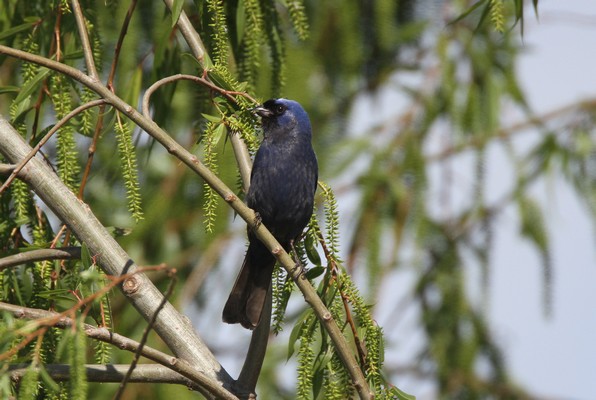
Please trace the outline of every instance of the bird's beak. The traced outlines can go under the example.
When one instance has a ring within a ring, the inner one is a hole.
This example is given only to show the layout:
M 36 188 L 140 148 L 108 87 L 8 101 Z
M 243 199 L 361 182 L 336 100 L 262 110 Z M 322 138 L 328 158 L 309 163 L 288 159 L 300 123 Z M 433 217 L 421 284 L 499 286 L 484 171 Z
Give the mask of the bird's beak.
M 253 110 L 251 110 L 261 117 L 266 118 L 268 118 L 272 116 L 273 114 L 273 112 L 261 106 L 260 106 L 253 108 Z

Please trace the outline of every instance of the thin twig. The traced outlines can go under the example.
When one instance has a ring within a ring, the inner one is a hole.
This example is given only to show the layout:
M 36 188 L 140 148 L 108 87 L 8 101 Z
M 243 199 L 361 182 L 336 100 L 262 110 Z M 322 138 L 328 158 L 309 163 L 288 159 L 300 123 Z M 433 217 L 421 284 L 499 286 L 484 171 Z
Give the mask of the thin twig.
M 207 87 L 211 90 L 219 93 L 229 101 L 235 104 L 237 103 L 236 99 L 227 91 L 221 88 L 204 78 L 192 75 L 182 74 L 178 74 L 166 77 L 159 80 L 152 84 L 145 92 L 142 103 L 142 111 L 144 116 L 150 118 L 149 107 L 149 101 L 152 94 L 160 87 L 166 84 L 180 80 L 189 80 Z
M 137 2 L 137 0 L 132 0 L 122 25 L 116 46 L 115 47 L 113 60 L 110 71 L 107 83 L 108 88 L 110 88 L 113 92 L 113 82 L 115 77 L 116 69 L 122 47 L 123 42 L 128 29 L 129 24 L 132 18 Z
M 79 2 L 78 0 L 72 0 L 72 6 L 76 21 L 85 61 L 87 69 L 89 75 L 94 78 L 99 79 L 99 76 L 95 64 L 93 56 L 93 52 L 90 43 L 84 16 Z
M 66 115 L 52 127 L 49 132 L 45 135 L 33 149 L 23 160 L 18 163 L 8 178 L 0 188 L 0 194 L 4 191 L 17 176 L 22 169 L 35 155 L 41 148 L 51 137 L 54 134 L 72 118 L 81 112 L 92 107 L 106 103 L 105 99 L 98 99 L 81 105 Z

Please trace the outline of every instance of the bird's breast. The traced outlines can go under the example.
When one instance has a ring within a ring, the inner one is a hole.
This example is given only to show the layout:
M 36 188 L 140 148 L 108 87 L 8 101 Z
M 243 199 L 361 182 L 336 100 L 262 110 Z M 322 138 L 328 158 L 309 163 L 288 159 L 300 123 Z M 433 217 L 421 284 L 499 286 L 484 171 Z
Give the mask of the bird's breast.
M 274 149 L 267 147 L 262 147 L 255 158 L 249 191 L 247 195 L 247 204 L 260 214 L 264 224 L 269 227 L 278 239 L 283 239 L 287 236 L 287 240 L 293 239 L 304 227 L 312 213 L 317 175 L 317 161 L 311 146 L 305 146 L 304 148 L 284 149 Z

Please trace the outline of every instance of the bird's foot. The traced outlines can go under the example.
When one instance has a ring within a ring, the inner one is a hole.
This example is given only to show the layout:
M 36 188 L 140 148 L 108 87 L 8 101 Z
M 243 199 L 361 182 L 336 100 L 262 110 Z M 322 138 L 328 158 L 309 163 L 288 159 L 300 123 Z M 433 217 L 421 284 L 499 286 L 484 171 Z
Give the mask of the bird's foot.
M 294 245 L 294 240 L 290 240 L 290 244 L 292 251 L 292 255 L 295 263 L 295 267 L 291 270 L 296 276 L 296 271 L 301 271 L 297 274 L 296 278 L 300 278 L 305 279 L 306 277 L 305 275 L 307 271 L 298 256 L 298 254 Z
M 262 223 L 262 218 L 259 213 L 260 212 L 255 211 L 255 216 L 253 221 L 255 226 L 254 225 L 254 229 L 258 229 Z

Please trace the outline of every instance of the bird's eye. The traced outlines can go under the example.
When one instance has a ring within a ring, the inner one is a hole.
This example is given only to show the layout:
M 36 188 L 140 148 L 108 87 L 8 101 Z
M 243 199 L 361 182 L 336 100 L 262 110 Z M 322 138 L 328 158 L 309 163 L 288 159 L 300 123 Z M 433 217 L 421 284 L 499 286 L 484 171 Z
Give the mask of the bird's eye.
M 280 104 L 275 107 L 275 111 L 277 115 L 278 115 L 282 114 L 285 110 L 285 106 Z

